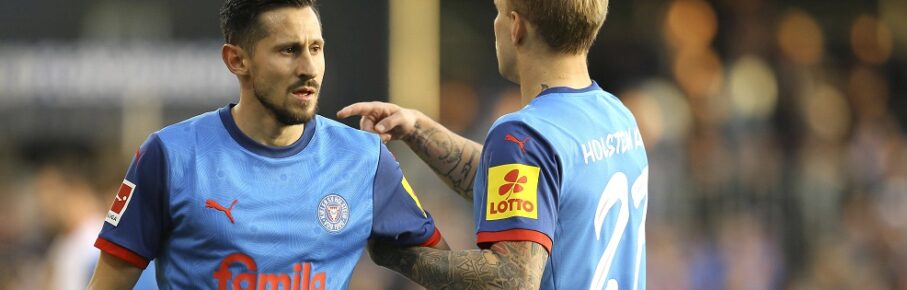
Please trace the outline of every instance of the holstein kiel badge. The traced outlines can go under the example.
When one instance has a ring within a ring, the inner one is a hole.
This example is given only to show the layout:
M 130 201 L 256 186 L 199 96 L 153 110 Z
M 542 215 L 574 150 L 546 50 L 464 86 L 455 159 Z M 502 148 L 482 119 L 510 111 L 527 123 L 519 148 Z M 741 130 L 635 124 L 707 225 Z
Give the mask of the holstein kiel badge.
M 344 198 L 336 194 L 329 194 L 324 197 L 321 200 L 318 207 L 318 218 L 321 225 L 324 229 L 330 233 L 336 233 L 340 231 L 345 227 L 349 220 L 349 208 L 348 204 Z

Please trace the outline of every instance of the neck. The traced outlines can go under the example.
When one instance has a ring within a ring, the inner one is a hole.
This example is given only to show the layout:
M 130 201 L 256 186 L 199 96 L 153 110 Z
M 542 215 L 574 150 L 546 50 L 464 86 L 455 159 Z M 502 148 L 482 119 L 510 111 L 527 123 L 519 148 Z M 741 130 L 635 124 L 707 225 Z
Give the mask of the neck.
M 250 90 L 243 90 L 241 94 L 239 103 L 231 109 L 231 113 L 237 125 L 241 132 L 253 140 L 261 144 L 272 146 L 288 146 L 294 143 L 302 136 L 304 129 L 304 124 L 294 125 L 287 125 L 280 123 L 271 111 L 266 108 Z
M 520 59 L 518 70 L 519 70 L 519 82 L 521 89 L 521 99 L 523 105 L 527 104 L 535 98 L 544 90 L 548 88 L 559 87 L 582 88 L 591 85 L 592 81 L 589 75 L 586 59 L 587 54 L 568 55 L 547 53 L 545 54 L 532 54 L 526 55 Z

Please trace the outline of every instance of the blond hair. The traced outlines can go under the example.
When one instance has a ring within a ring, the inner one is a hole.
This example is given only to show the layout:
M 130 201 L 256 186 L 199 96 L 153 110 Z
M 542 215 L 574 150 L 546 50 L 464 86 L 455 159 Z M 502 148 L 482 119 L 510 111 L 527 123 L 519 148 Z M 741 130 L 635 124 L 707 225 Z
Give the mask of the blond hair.
M 513 10 L 525 17 L 528 21 L 536 26 L 543 40 L 556 52 L 574 54 L 587 52 L 591 47 L 606 17 L 608 5 L 608 0 L 508 0 Z

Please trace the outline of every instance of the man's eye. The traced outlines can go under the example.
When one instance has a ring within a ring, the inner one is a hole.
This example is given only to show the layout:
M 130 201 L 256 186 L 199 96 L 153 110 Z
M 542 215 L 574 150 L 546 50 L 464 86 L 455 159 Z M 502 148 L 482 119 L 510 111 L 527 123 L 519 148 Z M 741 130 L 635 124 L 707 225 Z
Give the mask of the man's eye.
M 295 47 L 287 47 L 282 50 L 283 53 L 290 54 L 296 54 L 297 50 Z
M 311 52 L 313 53 L 317 53 L 321 52 L 322 48 L 323 47 L 316 45 L 314 45 L 310 47 Z

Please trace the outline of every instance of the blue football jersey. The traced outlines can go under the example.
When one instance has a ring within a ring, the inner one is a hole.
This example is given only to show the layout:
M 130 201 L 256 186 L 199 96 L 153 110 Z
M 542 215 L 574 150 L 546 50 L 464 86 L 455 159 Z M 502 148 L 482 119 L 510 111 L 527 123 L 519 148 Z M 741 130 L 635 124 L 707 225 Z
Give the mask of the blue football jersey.
M 118 192 L 95 246 L 142 269 L 152 260 L 156 261 L 158 285 L 163 289 L 291 289 L 295 290 L 346 289 L 353 270 L 369 239 L 380 239 L 402 246 L 431 246 L 441 239 L 430 215 L 423 210 L 400 170 L 399 165 L 377 136 L 357 130 L 319 116 L 306 123 L 303 136 L 291 146 L 275 147 L 258 144 L 240 131 L 231 115 L 231 105 L 165 128 L 151 135 L 138 151 Z
M 594 83 L 584 89 L 548 88 L 521 110 L 501 117 L 493 125 L 485 142 L 474 188 L 474 210 L 478 245 L 483 248 L 500 241 L 534 241 L 545 247 L 550 254 L 543 276 L 541 289 L 646 289 L 645 219 L 647 207 L 648 162 L 640 133 L 633 115 L 616 97 L 604 91 Z

